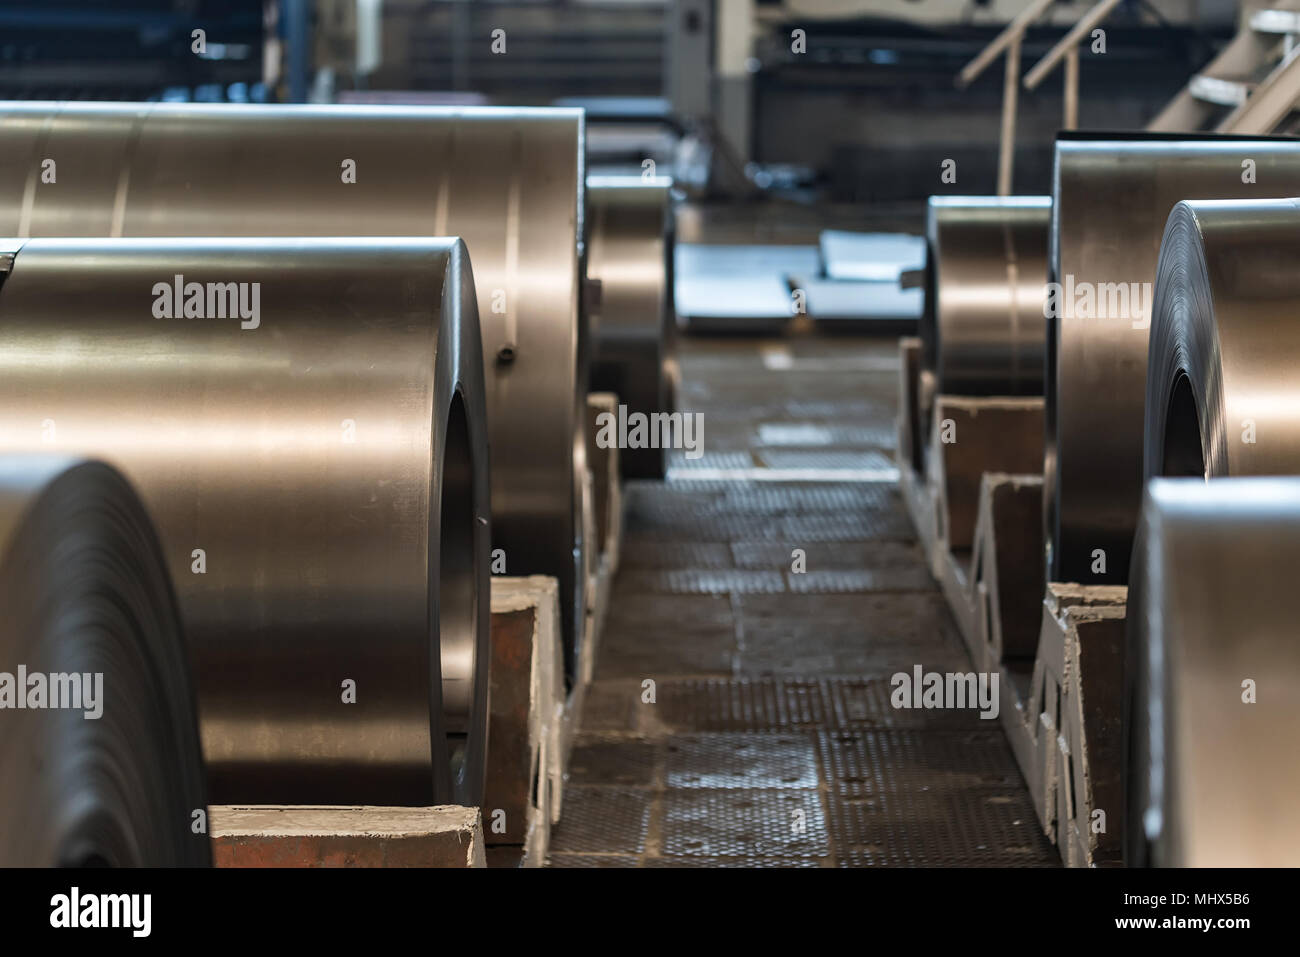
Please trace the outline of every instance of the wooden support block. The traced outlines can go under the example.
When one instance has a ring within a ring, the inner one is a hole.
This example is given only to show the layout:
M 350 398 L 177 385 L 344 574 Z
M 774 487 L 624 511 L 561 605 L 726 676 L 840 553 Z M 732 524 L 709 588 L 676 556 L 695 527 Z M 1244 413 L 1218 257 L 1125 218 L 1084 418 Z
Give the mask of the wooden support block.
M 1008 738 L 1029 788 L 1043 830 L 1056 844 L 1067 866 L 1106 866 L 1120 863 L 1124 808 L 1121 778 L 1122 742 L 1121 730 L 1126 589 L 1121 586 L 1086 586 L 1050 583 L 1043 598 L 1040 638 L 1028 695 L 1004 704 L 1001 711 Z M 1002 681 L 1002 686 L 1015 689 L 1015 681 Z
M 226 806 L 210 806 L 208 816 L 215 866 L 222 867 L 485 867 L 485 854 L 479 809 L 454 806 L 421 807 L 337 806 Z
M 584 601 L 584 626 L 576 660 L 579 683 L 589 680 L 586 676 L 593 666 L 593 661 L 598 641 L 598 623 L 596 615 L 600 570 L 602 562 L 597 536 L 596 509 L 594 503 L 594 477 L 590 467 L 583 478 L 583 494 L 586 505 L 583 511 L 584 570 L 585 578 Z
M 618 448 L 599 449 L 595 440 L 598 416 L 606 412 L 617 414 L 618 397 L 611 393 L 591 393 L 588 399 L 589 452 L 590 480 L 590 521 L 585 531 L 588 540 L 596 542 L 598 547 L 588 550 L 593 559 L 587 566 L 587 604 L 583 646 L 579 652 L 579 670 L 575 691 L 591 681 L 613 580 L 618 566 L 621 543 L 623 501 L 619 468 L 619 452 Z
M 899 341 L 901 375 L 896 424 L 896 460 L 901 472 L 908 469 L 917 473 L 923 472 L 923 453 L 922 422 L 918 401 L 922 357 L 922 341 L 916 337 L 902 337 Z
M 900 491 L 915 525 L 931 571 L 947 601 L 975 662 L 983 670 L 994 669 L 999 658 L 987 650 L 988 619 L 995 595 L 983 595 L 975 580 L 987 575 L 992 564 L 974 547 L 984 472 L 1029 474 L 1041 467 L 1043 416 L 1042 398 L 976 398 L 943 395 L 935 399 L 924 475 L 919 475 L 900 460 Z M 1029 625 L 1027 643 L 1036 643 L 1036 629 Z M 1029 615 L 1031 621 L 1037 614 L 1037 598 Z M 1042 520 L 1035 515 L 1030 525 L 1035 526 Z M 1017 576 L 1008 570 L 1008 581 Z M 1033 544 L 1026 544 L 1023 556 Z
M 933 572 L 979 672 L 999 672 L 1001 695 L 1000 719 L 1028 787 L 1041 825 L 1069 866 L 1106 866 L 1120 863 L 1124 808 L 1121 780 L 1123 666 L 1126 588 L 1045 583 L 1041 524 L 1043 411 L 1042 399 L 943 397 L 935 397 L 923 473 L 900 451 L 900 488 Z M 899 443 L 911 432 L 906 412 L 899 419 Z M 917 406 L 924 385 L 917 381 Z
M 533 576 L 524 578 L 493 577 L 492 581 L 491 614 L 492 655 L 488 769 L 483 811 L 484 840 L 489 846 L 512 845 L 526 849 L 521 862 L 526 866 L 540 866 L 546 856 L 551 823 L 557 818 L 563 783 L 558 712 L 564 699 L 562 648 L 560 642 L 558 584 L 553 577 Z
M 1042 399 L 935 396 L 922 472 L 916 470 L 910 412 L 924 405 L 924 382 L 904 383 L 898 427 L 900 488 L 934 576 L 944 594 L 978 671 L 1000 673 L 1000 718 L 1045 833 L 1056 843 L 1065 864 L 1075 866 L 1104 866 L 1119 863 L 1124 811 L 1120 779 L 1123 664 L 1126 588 L 1045 583 L 1041 525 L 1043 405 Z M 905 380 L 913 346 L 903 341 Z
M 925 470 L 929 447 L 930 429 L 933 417 L 934 405 L 937 394 L 937 380 L 933 370 L 921 368 L 917 382 L 916 407 L 920 425 L 920 457 L 923 471 Z
M 1068 750 L 1070 775 L 1061 782 L 1068 791 L 1070 816 L 1061 822 L 1061 843 L 1066 849 L 1065 862 L 1070 866 L 1086 867 L 1123 865 L 1122 839 L 1126 808 L 1122 779 L 1124 662 L 1126 634 L 1126 605 L 1096 605 L 1071 607 L 1066 638 L 1067 699 L 1063 717 L 1063 733 Z
M 617 416 L 618 397 L 612 392 L 588 394 L 588 424 L 593 440 L 590 445 L 594 450 L 589 464 L 593 474 L 593 502 L 596 521 L 596 540 L 601 558 L 610 557 L 611 565 L 617 567 L 617 543 L 616 527 L 621 517 L 621 499 L 619 449 L 615 446 L 603 449 L 597 447 L 594 438 L 599 429 L 597 419 L 603 412 Z
M 1044 401 L 1040 398 L 980 398 L 940 395 L 935 400 L 931 429 L 927 476 L 936 502 L 938 534 L 950 551 L 969 550 L 973 544 L 982 474 L 986 471 L 1030 475 L 1041 472 L 1043 459 Z
M 1126 605 L 1127 597 L 1127 587 L 1120 585 L 1087 585 L 1052 582 L 1047 587 L 1043 603 L 1050 613 L 1056 616 L 1063 616 L 1070 608 L 1113 607 L 1122 607 Z
M 937 532 L 933 501 L 925 472 L 925 433 L 928 420 L 922 404 L 922 346 L 920 338 L 904 337 L 899 340 L 901 373 L 896 430 L 895 462 L 898 468 L 900 493 L 916 528 L 932 574 L 940 577 Z
M 1041 476 L 985 472 L 981 480 L 978 516 L 975 530 L 971 584 L 980 644 L 986 648 L 988 659 L 997 664 L 1009 658 L 1032 658 L 1037 650 L 1042 615 L 1041 602 L 1045 584 L 1044 547 L 1041 522 L 1043 481 Z
M 1040 687 L 1040 706 L 1033 752 L 1039 789 L 1030 791 L 1036 794 L 1038 802 L 1036 806 L 1044 832 L 1056 843 L 1057 826 L 1059 765 L 1056 750 L 1058 745 L 1061 690 L 1056 674 L 1048 671 L 1044 682 Z
M 934 502 L 925 476 L 914 472 L 903 463 L 899 463 L 899 488 L 906 507 L 917 531 L 919 541 L 925 553 L 928 567 L 938 577 L 936 569 L 939 553 L 943 550 L 937 535 L 937 521 L 935 515 Z

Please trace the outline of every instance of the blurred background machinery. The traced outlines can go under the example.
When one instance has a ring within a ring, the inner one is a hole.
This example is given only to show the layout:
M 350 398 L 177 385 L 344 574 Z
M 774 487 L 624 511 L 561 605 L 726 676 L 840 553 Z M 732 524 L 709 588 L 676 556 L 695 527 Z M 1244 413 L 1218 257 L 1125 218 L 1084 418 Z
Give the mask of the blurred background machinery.
M 697 168 L 685 181 L 733 195 L 759 189 L 844 202 L 923 199 L 934 191 L 933 156 L 952 157 L 962 171 L 952 193 L 984 193 L 996 167 L 995 127 L 1002 96 L 1000 70 L 986 71 L 968 90 L 951 81 L 1025 5 L 1009 0 L 586 0 L 124 0 L 109 7 L 80 0 L 18 1 L 0 10 L 0 98 L 322 102 L 382 91 L 448 104 L 585 105 L 591 112 L 594 145 L 612 161 L 689 158 Z M 1105 60 L 1085 57 L 1079 70 L 1079 125 L 1138 129 L 1157 115 L 1235 34 L 1238 13 L 1232 0 L 1125 0 L 1105 20 Z M 1031 194 L 1050 191 L 1051 138 L 1059 122 L 1061 92 L 1055 81 L 1020 95 L 1016 187 Z M 1024 35 L 1023 62 L 1035 62 L 1088 7 L 1057 1 Z M 1239 100 L 1254 78 L 1239 75 L 1232 83 L 1203 77 L 1191 95 Z

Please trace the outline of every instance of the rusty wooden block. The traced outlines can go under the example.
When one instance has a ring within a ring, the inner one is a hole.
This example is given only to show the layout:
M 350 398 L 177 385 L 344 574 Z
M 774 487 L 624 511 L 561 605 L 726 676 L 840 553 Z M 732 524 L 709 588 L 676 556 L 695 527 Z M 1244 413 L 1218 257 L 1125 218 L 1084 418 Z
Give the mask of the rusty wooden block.
M 459 807 L 291 806 L 264 805 L 258 806 L 210 806 L 208 816 L 215 866 L 222 867 L 485 867 L 483 836 L 478 808 Z
M 558 806 L 562 784 L 558 710 L 564 699 L 562 653 L 559 635 L 558 584 L 553 577 L 535 576 L 524 578 L 492 578 L 492 649 L 488 771 L 483 812 L 485 841 L 489 845 L 514 845 L 526 847 L 525 864 L 539 864 L 544 861 L 553 815 L 552 805 Z

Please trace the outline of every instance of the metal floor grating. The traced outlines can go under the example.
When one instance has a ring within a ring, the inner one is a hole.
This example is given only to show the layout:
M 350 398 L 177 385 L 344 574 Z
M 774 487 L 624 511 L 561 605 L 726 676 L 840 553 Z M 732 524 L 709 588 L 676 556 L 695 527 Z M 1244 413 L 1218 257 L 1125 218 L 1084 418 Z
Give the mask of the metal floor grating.
M 1055 866 L 1058 857 L 1040 829 L 1001 729 L 972 710 L 894 709 L 889 676 L 919 664 L 929 671 L 972 669 L 950 614 L 931 578 L 894 482 L 757 482 L 750 473 L 766 468 L 835 470 L 890 467 L 896 380 L 892 342 L 841 339 L 768 343 L 690 340 L 683 347 L 681 406 L 705 414 L 707 453 L 696 460 L 674 452 L 672 482 L 628 482 L 621 563 L 570 763 L 562 819 L 554 831 L 549 864 L 562 867 L 674 867 Z M 794 356 L 785 370 L 763 360 L 762 351 L 774 347 Z M 732 478 L 701 470 L 748 469 Z
M 986 731 L 954 731 L 946 733 L 900 729 L 875 731 L 843 730 L 818 733 L 818 742 L 828 781 L 835 796 L 851 799 L 889 794 L 894 796 L 937 791 L 973 792 L 982 788 L 1015 789 L 1020 785 L 1020 774 L 1002 731 L 992 728 Z
M 698 789 L 817 789 L 819 785 L 818 758 L 814 743 L 808 734 L 774 734 L 730 733 L 675 736 L 667 743 L 664 782 L 667 788 Z
M 681 789 L 665 791 L 661 800 L 662 822 L 659 838 L 659 856 L 666 858 L 700 856 L 716 858 L 762 856 L 823 859 L 830 855 L 829 838 L 821 796 L 816 790 L 746 788 L 709 790 Z
M 704 594 L 777 593 L 786 591 L 785 578 L 781 571 L 744 569 L 692 569 L 688 568 L 645 572 L 630 571 L 625 573 L 627 586 L 643 593 L 671 594 Z
M 863 866 L 1054 866 L 1057 862 L 1043 850 L 1047 843 L 1022 784 L 999 791 L 982 790 L 925 792 L 856 799 L 831 799 L 830 824 L 842 861 Z
M 550 846 L 550 854 L 581 853 L 639 855 L 644 852 L 651 807 L 651 791 L 647 789 L 616 786 L 567 785 L 564 792 L 562 826 L 553 833 Z
M 643 701 L 642 678 L 599 679 L 589 688 L 583 714 L 583 728 L 589 732 L 658 735 L 711 732 L 784 732 L 796 730 L 838 730 L 914 729 L 942 731 L 987 730 L 987 724 L 971 711 L 893 709 L 889 702 L 890 688 L 887 677 L 824 677 L 818 679 L 783 677 L 738 678 L 722 677 L 655 679 L 656 699 L 652 705 Z

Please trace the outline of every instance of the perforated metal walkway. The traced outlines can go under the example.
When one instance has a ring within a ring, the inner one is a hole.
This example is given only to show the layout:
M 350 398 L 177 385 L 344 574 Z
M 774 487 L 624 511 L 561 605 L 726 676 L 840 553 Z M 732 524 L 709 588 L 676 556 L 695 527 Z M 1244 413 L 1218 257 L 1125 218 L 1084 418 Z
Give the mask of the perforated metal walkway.
M 895 710 L 889 702 L 891 674 L 921 665 L 928 671 L 971 671 L 968 656 L 926 567 L 891 474 L 897 359 L 892 340 L 797 339 L 783 342 L 689 341 L 683 345 L 681 409 L 704 414 L 704 455 L 693 460 L 676 451 L 669 482 L 629 484 L 621 564 L 551 852 L 554 866 L 1052 866 L 1058 858 L 1038 827 L 1029 796 L 996 721 L 981 721 L 974 710 Z M 795 549 L 805 555 L 804 571 L 795 571 Z

